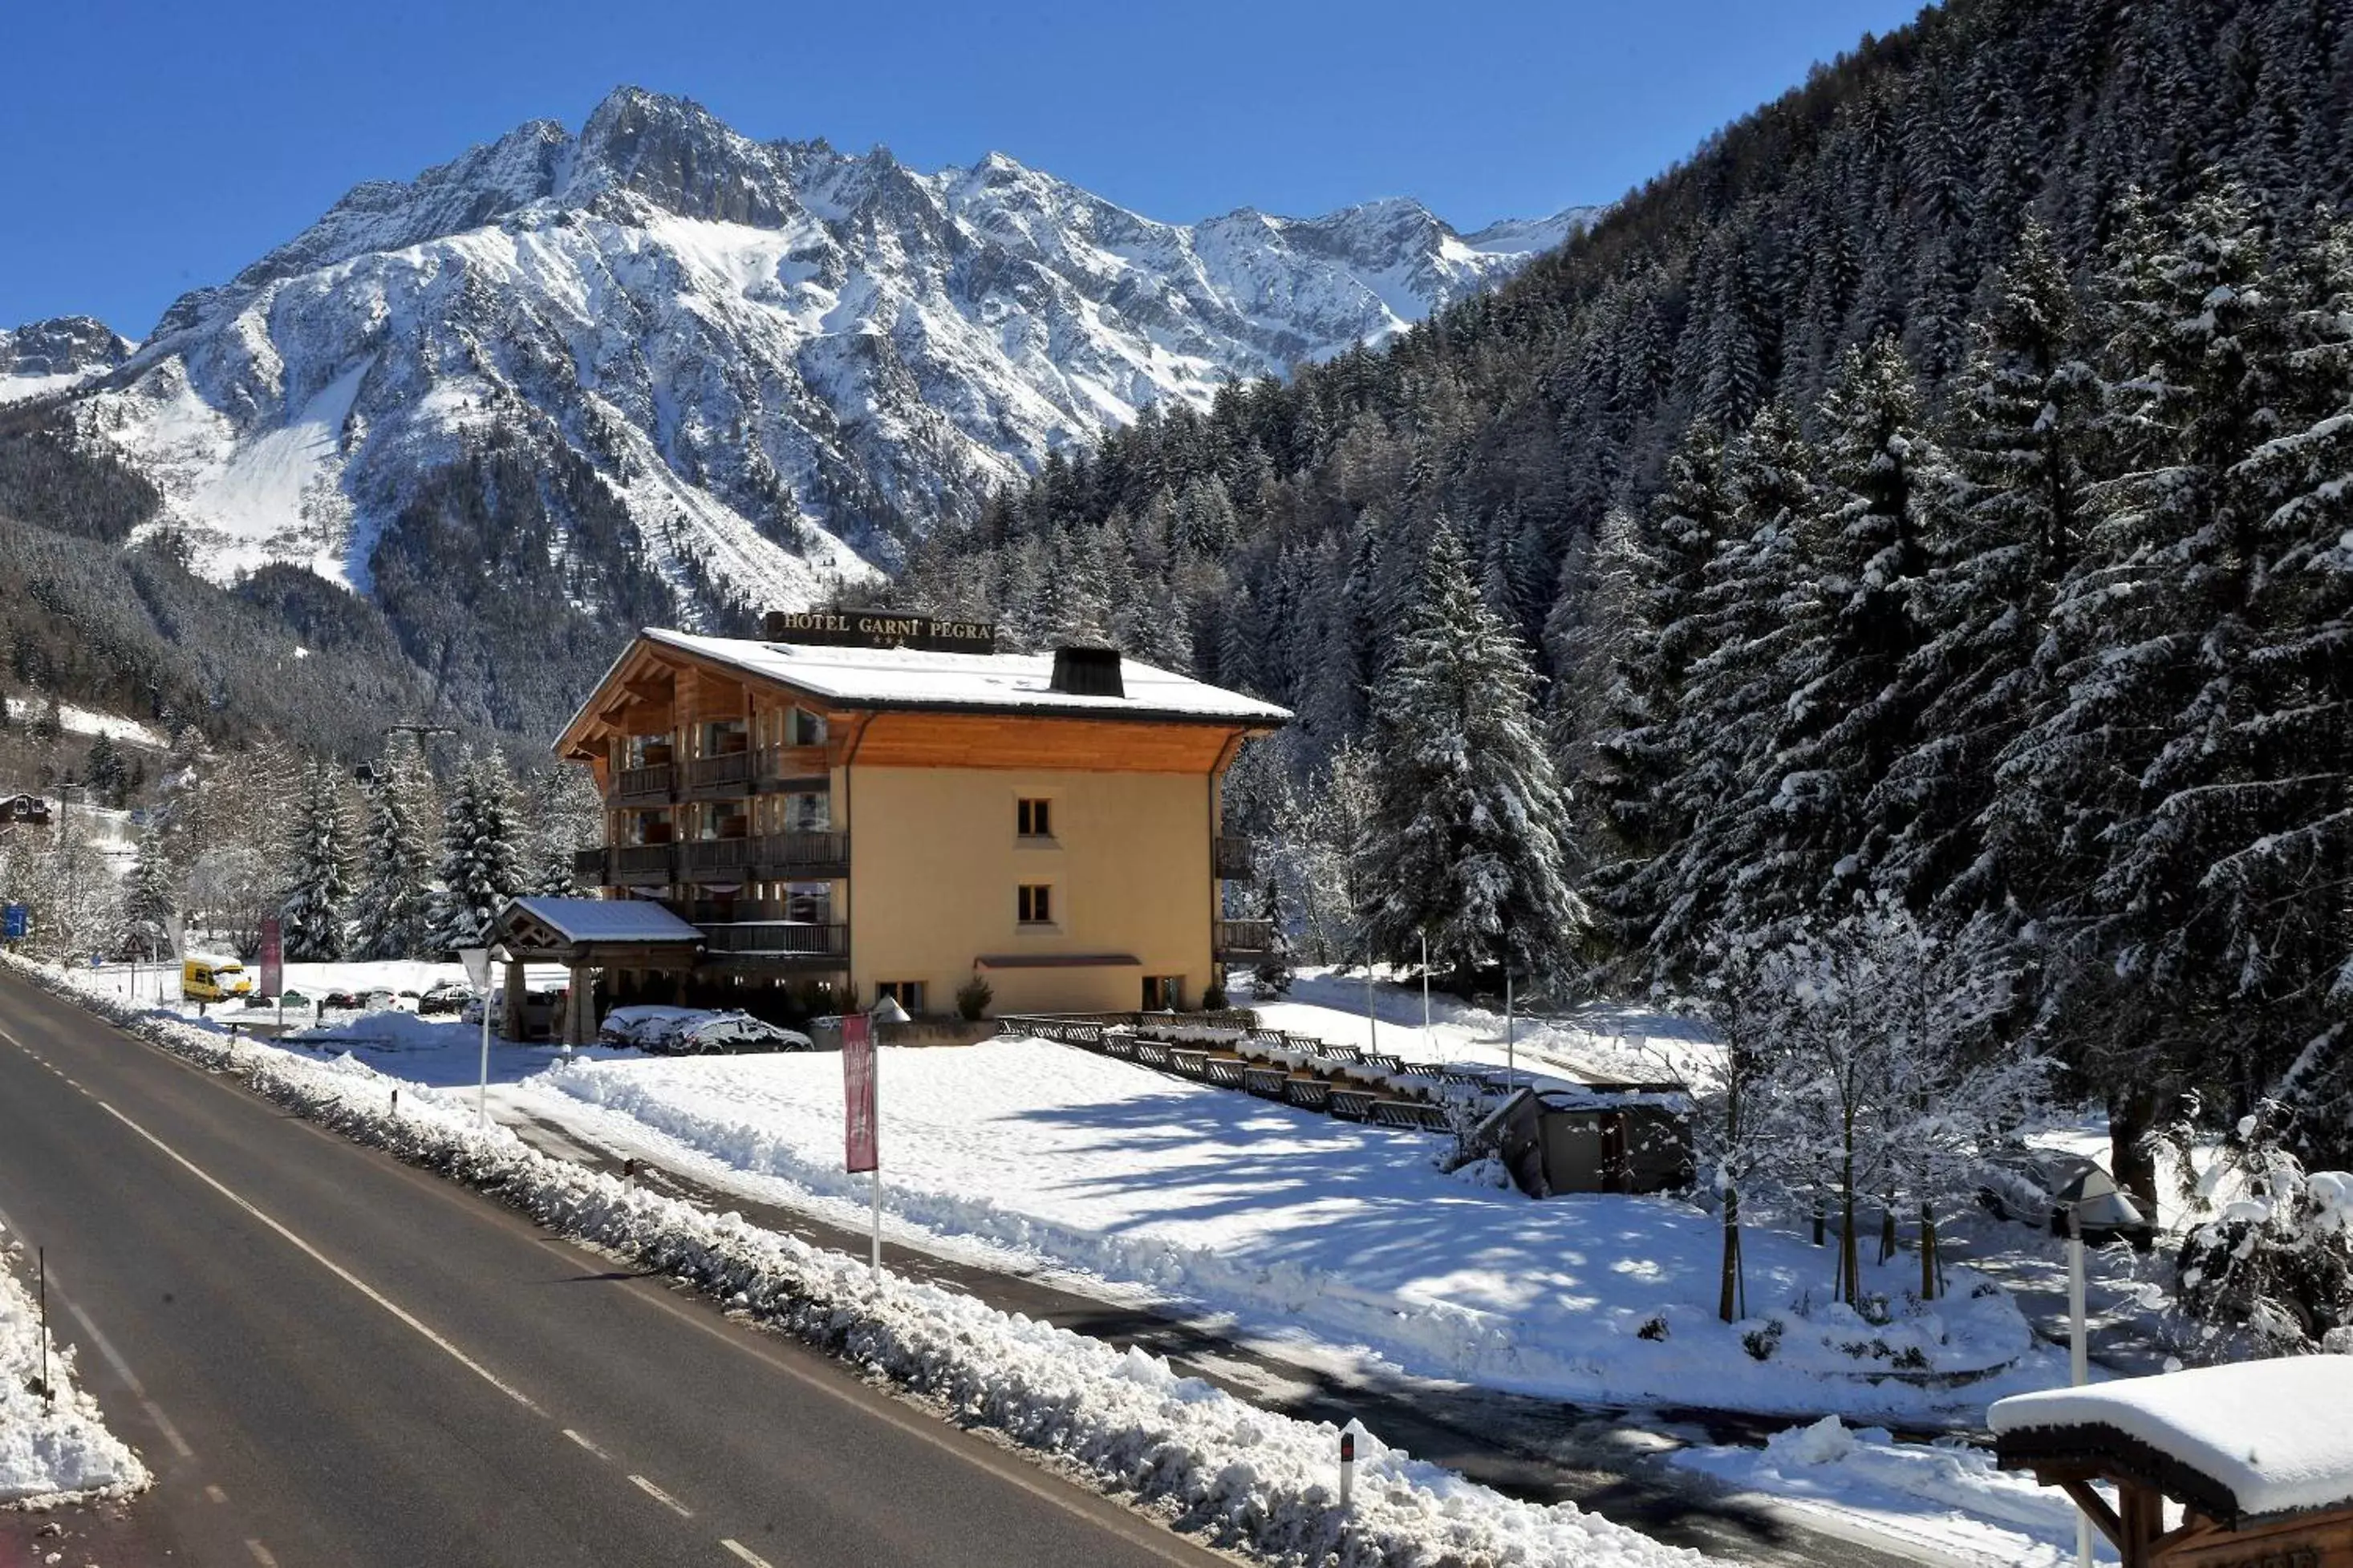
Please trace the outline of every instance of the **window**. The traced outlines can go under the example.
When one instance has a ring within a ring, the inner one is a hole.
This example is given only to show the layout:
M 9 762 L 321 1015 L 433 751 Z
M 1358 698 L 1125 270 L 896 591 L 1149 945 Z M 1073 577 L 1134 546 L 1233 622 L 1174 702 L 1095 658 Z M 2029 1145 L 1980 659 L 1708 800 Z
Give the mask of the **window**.
M 829 794 L 809 793 L 796 793 L 782 796 L 785 830 L 796 832 L 818 832 L 829 830 Z
M 1017 801 L 1017 832 L 1019 837 L 1029 838 L 1050 838 L 1052 835 L 1050 801 L 1044 798 L 1022 798 Z
M 1051 888 L 1047 884 L 1022 884 L 1018 889 L 1018 913 L 1019 921 L 1024 924 L 1047 924 L 1052 921 Z
M 791 712 L 786 743 L 796 746 L 823 745 L 827 739 L 827 727 L 823 716 L 796 707 Z
M 831 924 L 831 884 L 824 882 L 795 882 L 785 885 L 786 920 L 793 922 L 813 924 Z
M 897 981 L 893 982 L 877 982 L 877 1003 L 886 998 L 894 1000 L 910 1014 L 920 1016 L 924 1010 L 924 984 L 919 981 Z
M 1182 1008 L 1183 976 L 1147 976 L 1143 979 L 1143 1009 L 1148 1011 L 1176 1011 Z

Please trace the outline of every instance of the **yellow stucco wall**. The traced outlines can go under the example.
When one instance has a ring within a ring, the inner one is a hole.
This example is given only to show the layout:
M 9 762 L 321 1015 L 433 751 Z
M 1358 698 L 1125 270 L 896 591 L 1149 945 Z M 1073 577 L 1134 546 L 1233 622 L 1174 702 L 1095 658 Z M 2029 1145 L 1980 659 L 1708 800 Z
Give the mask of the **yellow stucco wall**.
M 836 784 L 836 822 L 851 831 L 849 910 L 852 974 L 861 1005 L 871 1000 L 877 981 L 922 981 L 929 1012 L 949 1013 L 976 956 L 1125 953 L 1143 961 L 1138 965 L 989 969 L 993 1013 L 1133 1009 L 1139 1006 L 1144 975 L 1183 975 L 1185 1005 L 1197 1007 L 1211 978 L 1210 779 L 1203 774 L 855 766 Z M 1018 921 L 1017 889 L 1039 881 L 1053 888 L 1053 928 L 1032 931 Z M 1054 834 L 1050 847 L 1017 836 L 1017 801 L 1027 796 L 1050 800 Z

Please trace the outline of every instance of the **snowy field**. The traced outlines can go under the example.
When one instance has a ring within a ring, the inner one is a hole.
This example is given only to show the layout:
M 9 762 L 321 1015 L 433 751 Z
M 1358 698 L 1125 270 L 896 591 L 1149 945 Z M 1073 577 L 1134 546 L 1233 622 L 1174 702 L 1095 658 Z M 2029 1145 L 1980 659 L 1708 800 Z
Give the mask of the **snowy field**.
M 52 1341 L 47 1351 L 47 1374 L 58 1394 L 53 1403 L 37 1392 L 43 1366 L 41 1330 L 35 1296 L 25 1282 L 33 1262 L 0 1221 L 0 1507 L 41 1507 L 102 1496 L 121 1497 L 143 1489 L 152 1478 L 134 1453 L 105 1429 L 95 1402 L 75 1384 L 73 1351 Z
M 904 1230 L 1228 1315 L 1246 1335 L 1306 1341 L 1408 1373 L 1582 1401 L 1976 1421 L 1989 1398 L 2062 1380 L 2064 1363 L 2036 1345 L 2006 1295 L 1964 1270 L 1933 1310 L 1905 1303 L 1917 1264 L 1903 1255 L 1868 1281 L 1892 1303 L 1892 1320 L 1874 1326 L 1829 1300 L 1831 1256 L 1794 1237 L 1754 1232 L 1748 1241 L 1750 1322 L 1726 1327 L 1714 1318 L 1721 1232 L 1713 1218 L 1672 1198 L 1591 1195 L 1540 1201 L 1436 1169 L 1439 1137 L 1337 1121 L 1042 1041 L 1008 1038 L 963 1048 L 884 1049 L 881 1070 L 886 1210 Z M 552 1089 L 581 1103 L 543 1111 L 608 1144 L 687 1152 L 763 1182 L 762 1195 L 807 1207 L 814 1198 L 853 1224 L 867 1186 L 842 1172 L 839 1060 L 819 1055 L 574 1062 L 517 1086 L 525 1103 Z M 1951 1380 L 1997 1373 L 1956 1389 L 1886 1376 L 1899 1363 Z

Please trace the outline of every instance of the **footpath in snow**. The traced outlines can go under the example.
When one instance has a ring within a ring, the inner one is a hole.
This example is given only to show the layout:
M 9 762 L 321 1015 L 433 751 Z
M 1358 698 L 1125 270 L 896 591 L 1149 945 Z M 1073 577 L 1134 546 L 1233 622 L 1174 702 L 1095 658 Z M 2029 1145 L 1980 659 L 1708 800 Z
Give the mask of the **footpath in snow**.
M 6 956 L 8 966 L 322 1124 L 501 1197 L 552 1229 L 685 1281 L 751 1317 L 798 1337 L 929 1402 L 949 1418 L 991 1430 L 1202 1539 L 1283 1564 L 1557 1564 L 1564 1568 L 1644 1568 L 1700 1559 L 1563 1503 L 1546 1508 L 1508 1499 L 1364 1436 L 1352 1507 L 1337 1503 L 1337 1430 L 1271 1414 L 1148 1357 L 989 1308 L 967 1296 L 883 1273 L 855 1260 L 540 1154 L 502 1127 L 478 1130 L 464 1089 L 425 1089 L 389 1108 L 395 1080 L 347 1055 L 324 1061 L 301 1051 L 230 1039 L 220 1030 L 126 1001 L 108 988 Z
M 73 1349 L 51 1340 L 47 1348 L 47 1376 L 53 1397 L 43 1395 L 44 1342 L 37 1297 L 21 1277 L 33 1261 L 4 1226 L 0 1224 L 0 1507 L 35 1508 L 130 1495 L 147 1487 L 151 1476 L 135 1454 L 105 1428 L 95 1401 L 75 1383 Z

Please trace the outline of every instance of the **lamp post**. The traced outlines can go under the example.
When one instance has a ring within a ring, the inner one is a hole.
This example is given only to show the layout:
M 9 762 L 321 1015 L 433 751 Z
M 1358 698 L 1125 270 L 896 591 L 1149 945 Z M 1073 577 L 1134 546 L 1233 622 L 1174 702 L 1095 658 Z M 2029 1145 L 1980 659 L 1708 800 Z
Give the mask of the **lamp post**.
M 2087 1285 L 2084 1230 L 2086 1221 L 2114 1229 L 2137 1226 L 2144 1219 L 2136 1206 L 2101 1167 L 2089 1163 L 2054 1194 L 2054 1203 L 2064 1213 L 2069 1260 L 2069 1301 L 2071 1386 L 2082 1386 L 2088 1382 Z M 2092 1521 L 2079 1508 L 2075 1523 L 2078 1568 L 2091 1568 L 2093 1558 Z

